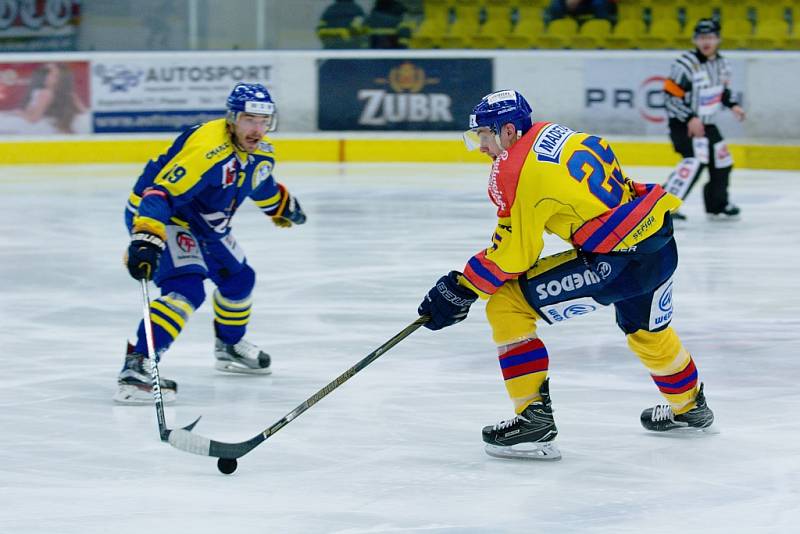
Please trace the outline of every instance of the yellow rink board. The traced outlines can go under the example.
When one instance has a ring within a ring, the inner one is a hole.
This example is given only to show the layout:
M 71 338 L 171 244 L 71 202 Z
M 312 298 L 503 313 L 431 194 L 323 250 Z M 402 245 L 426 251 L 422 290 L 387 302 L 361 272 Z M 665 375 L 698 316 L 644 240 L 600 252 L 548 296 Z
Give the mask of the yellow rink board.
M 476 152 L 467 152 L 460 140 L 389 138 L 372 139 L 360 138 L 283 138 L 275 137 L 273 141 L 279 162 L 378 163 L 382 162 L 425 163 L 485 163 L 487 158 Z M 143 163 L 163 152 L 172 141 L 165 139 L 89 139 L 90 140 L 22 141 L 0 142 L 0 164 L 115 163 Z M 732 144 L 730 148 L 738 168 L 800 170 L 800 147 L 789 145 Z M 624 166 L 671 166 L 677 163 L 678 157 L 667 142 L 612 141 L 612 146 Z

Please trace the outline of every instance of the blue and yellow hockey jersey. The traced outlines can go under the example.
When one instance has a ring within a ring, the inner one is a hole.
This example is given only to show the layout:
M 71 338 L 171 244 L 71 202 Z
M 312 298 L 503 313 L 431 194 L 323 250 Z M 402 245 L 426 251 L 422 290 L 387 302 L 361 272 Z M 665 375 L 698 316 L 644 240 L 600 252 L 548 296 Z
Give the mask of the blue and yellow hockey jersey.
M 165 153 L 147 163 L 130 196 L 127 208 L 134 218 L 133 225 L 135 229 L 144 229 L 164 237 L 166 224 L 176 224 L 188 228 L 200 239 L 217 241 L 229 233 L 231 218 L 246 197 L 250 197 L 265 214 L 273 215 L 279 206 L 284 189 L 276 183 L 272 175 L 275 159 L 273 147 L 265 136 L 256 152 L 250 154 L 236 149 L 230 138 L 225 119 L 217 119 L 192 128 L 181 134 Z

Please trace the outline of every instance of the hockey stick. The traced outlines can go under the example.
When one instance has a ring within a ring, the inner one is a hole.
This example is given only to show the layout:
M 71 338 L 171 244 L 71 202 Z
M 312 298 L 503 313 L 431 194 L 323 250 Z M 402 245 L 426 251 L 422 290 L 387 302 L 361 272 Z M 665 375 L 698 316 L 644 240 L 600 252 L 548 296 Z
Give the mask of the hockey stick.
M 297 417 L 373 362 L 428 321 L 429 316 L 422 316 L 321 389 L 278 421 L 259 434 L 246 441 L 238 443 L 228 443 L 220 442 L 192 433 L 188 430 L 173 430 L 169 435 L 169 443 L 174 447 L 187 452 L 199 455 L 215 457 L 222 459 L 234 460 L 243 456 L 284 427 Z
M 160 387 L 160 377 L 157 362 L 157 357 L 154 345 L 151 317 L 150 316 L 150 301 L 147 283 L 146 279 L 140 279 L 143 299 L 143 316 L 145 335 L 152 380 L 152 387 L 156 410 L 159 433 L 161 441 L 167 441 L 170 435 L 173 431 L 166 426 L 163 397 Z M 181 429 L 189 432 L 196 425 L 200 418 L 199 416 L 194 422 Z

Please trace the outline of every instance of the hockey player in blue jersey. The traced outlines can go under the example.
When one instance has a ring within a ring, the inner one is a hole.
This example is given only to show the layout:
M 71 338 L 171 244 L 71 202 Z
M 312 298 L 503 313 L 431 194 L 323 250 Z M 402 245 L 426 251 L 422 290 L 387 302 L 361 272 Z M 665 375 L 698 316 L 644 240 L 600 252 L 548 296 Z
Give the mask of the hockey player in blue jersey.
M 251 308 L 251 295 L 255 282 L 255 274 L 231 232 L 231 217 L 248 196 L 279 228 L 305 223 L 306 217 L 298 202 L 272 175 L 275 159 L 274 149 L 264 134 L 276 130 L 276 106 L 266 88 L 259 84 L 240 83 L 234 87 L 227 100 L 227 116 L 194 127 L 180 134 L 165 153 L 147 163 L 128 200 L 125 218 L 131 237 L 126 258 L 127 269 L 134 279 L 154 280 L 162 295 L 152 302 L 150 308 L 156 354 L 160 356 L 178 336 L 191 315 L 205 301 L 204 280 L 209 277 L 217 287 L 213 294 L 216 369 L 227 373 L 270 374 L 270 356 L 244 338 Z M 136 344 L 129 346 L 118 380 L 119 389 L 113 400 L 125 404 L 143 404 L 153 402 L 143 320 L 139 325 Z M 176 382 L 162 378 L 160 383 L 165 402 L 176 400 Z

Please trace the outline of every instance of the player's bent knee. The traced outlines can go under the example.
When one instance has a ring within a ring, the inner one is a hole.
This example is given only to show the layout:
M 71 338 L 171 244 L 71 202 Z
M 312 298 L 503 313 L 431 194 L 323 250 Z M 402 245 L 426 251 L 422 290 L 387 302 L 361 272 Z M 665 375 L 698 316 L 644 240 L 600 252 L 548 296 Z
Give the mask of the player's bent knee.
M 250 296 L 255 285 L 256 277 L 256 273 L 246 262 L 237 273 L 228 276 L 217 286 L 221 293 L 226 298 L 232 300 L 241 300 Z
M 196 309 L 200 307 L 205 300 L 204 277 L 200 275 L 186 275 L 177 277 L 170 278 L 162 282 L 161 286 L 162 294 L 177 293 L 183 297 Z
M 487 319 L 492 329 L 494 342 L 499 345 L 504 345 L 518 342 L 525 339 L 536 337 L 536 322 L 538 317 L 525 299 L 516 280 L 512 280 L 507 282 L 493 295 L 489 299 L 486 306 L 486 313 Z

